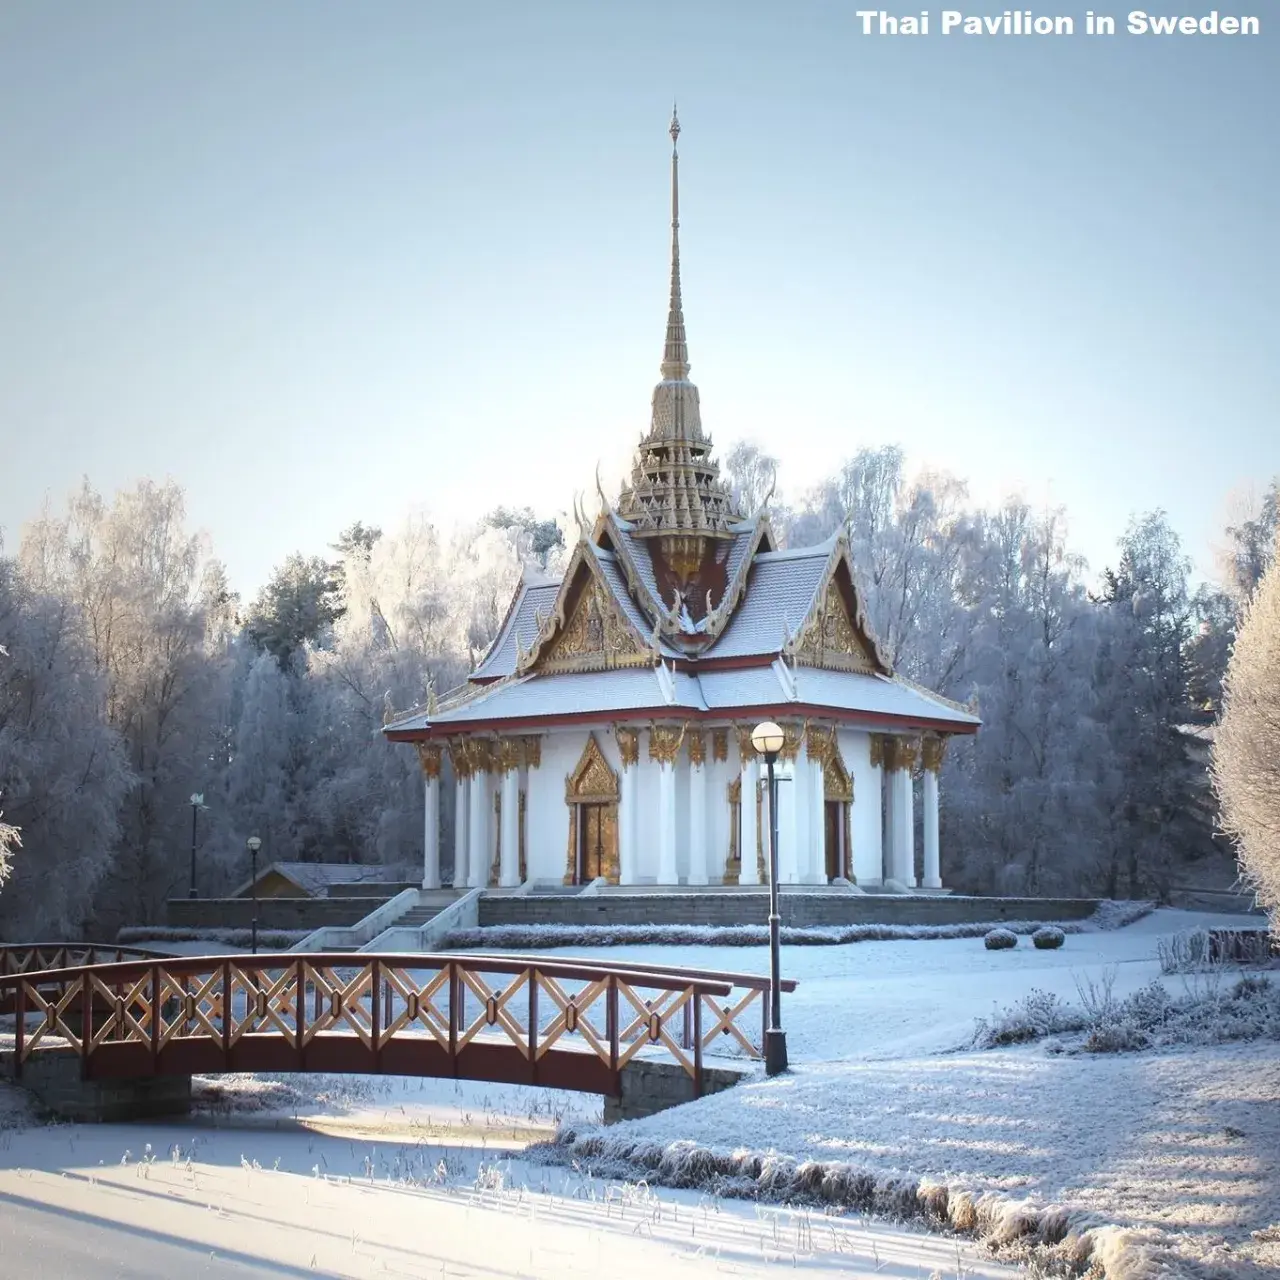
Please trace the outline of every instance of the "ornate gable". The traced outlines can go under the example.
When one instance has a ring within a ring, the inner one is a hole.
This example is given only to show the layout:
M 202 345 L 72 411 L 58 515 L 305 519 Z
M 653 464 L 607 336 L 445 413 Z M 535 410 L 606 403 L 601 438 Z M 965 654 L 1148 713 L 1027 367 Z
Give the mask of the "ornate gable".
M 552 613 L 544 622 L 538 638 L 520 666 L 520 672 L 550 673 L 595 671 L 654 664 L 654 652 L 648 642 L 623 615 L 611 592 L 594 568 L 588 553 L 579 548 Z
M 842 538 L 837 542 L 831 561 L 815 596 L 813 606 L 789 647 L 792 656 L 798 663 L 830 669 L 871 674 L 892 674 L 871 630 L 855 585 L 847 547 Z
M 619 797 L 619 785 L 617 776 L 608 763 L 593 733 L 589 738 L 581 756 L 573 771 L 566 777 L 566 803 L 615 803 Z

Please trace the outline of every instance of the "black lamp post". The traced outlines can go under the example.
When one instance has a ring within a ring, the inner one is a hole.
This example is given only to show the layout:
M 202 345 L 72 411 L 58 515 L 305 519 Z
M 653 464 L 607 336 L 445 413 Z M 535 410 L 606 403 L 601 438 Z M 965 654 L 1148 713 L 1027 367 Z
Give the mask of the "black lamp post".
M 788 1060 L 785 1033 L 781 1028 L 780 945 L 780 923 L 778 879 L 778 816 L 775 762 L 785 742 L 784 731 L 774 722 L 760 723 L 753 731 L 751 741 L 755 750 L 765 759 L 768 779 L 770 820 L 769 875 L 770 901 L 769 925 L 770 941 L 770 1003 L 769 1024 L 765 1033 L 765 1069 L 767 1075 L 774 1076 L 788 1069 Z
M 203 807 L 203 795 L 199 793 L 193 793 L 190 798 L 192 810 L 192 826 L 189 898 L 193 899 L 197 898 L 196 875 L 197 819 L 199 809 Z
M 257 857 L 261 844 L 260 838 L 255 835 L 249 837 L 246 843 L 251 855 L 251 865 L 253 909 L 251 932 L 251 951 L 256 954 L 257 950 L 258 908 Z

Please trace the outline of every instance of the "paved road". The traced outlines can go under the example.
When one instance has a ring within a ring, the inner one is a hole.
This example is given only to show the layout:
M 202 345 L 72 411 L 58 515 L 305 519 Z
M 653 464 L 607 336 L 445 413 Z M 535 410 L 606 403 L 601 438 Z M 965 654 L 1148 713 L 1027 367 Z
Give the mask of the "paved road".
M 243 1252 L 211 1253 L 208 1247 L 160 1231 L 127 1225 L 87 1213 L 63 1208 L 0 1191 L 0 1277 L 47 1280 L 174 1280 L 198 1277 L 202 1280 L 277 1280 L 305 1276 L 312 1280 L 321 1272 L 271 1263 Z

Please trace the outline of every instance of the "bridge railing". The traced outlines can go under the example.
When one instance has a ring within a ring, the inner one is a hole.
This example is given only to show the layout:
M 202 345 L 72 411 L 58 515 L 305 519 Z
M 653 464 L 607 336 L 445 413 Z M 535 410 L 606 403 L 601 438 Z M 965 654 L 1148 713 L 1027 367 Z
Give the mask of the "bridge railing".
M 768 976 L 713 970 L 691 969 L 610 959 L 607 967 L 616 972 L 664 974 L 730 984 L 729 998 L 707 993 L 702 994 L 702 1047 L 704 1051 L 739 1052 L 752 1059 L 761 1059 L 769 1015 L 768 994 L 770 983 Z M 693 1045 L 693 1002 L 682 1005 L 683 1023 L 680 1034 L 683 1048 Z M 674 1002 L 674 994 L 669 991 L 656 998 L 655 1008 L 661 1012 Z M 535 958 L 514 953 L 495 953 L 487 958 L 523 959 L 531 964 Z M 783 992 L 792 993 L 797 987 L 796 980 L 783 978 L 779 984 Z M 748 1032 L 754 1016 L 760 1019 L 758 1041 Z M 591 966 L 591 960 L 564 957 L 566 963 Z M 639 1024 L 633 1020 L 623 1035 L 634 1034 Z M 755 1013 L 750 1013 L 753 1005 L 758 1007 Z
M 0 944 L 0 976 L 125 961 L 135 959 L 151 959 L 168 958 L 170 954 L 161 950 L 99 943 L 26 943 L 22 944 Z
M 42 1047 L 68 1047 L 80 1055 L 89 1078 L 263 1070 L 361 1072 L 462 1077 L 618 1094 L 620 1070 L 639 1055 L 677 1062 L 701 1092 L 705 1049 L 725 1035 L 754 1057 L 761 1051 L 753 1032 L 738 1019 L 762 993 L 758 976 L 512 956 L 421 954 L 295 954 L 164 958 L 26 972 L 0 978 L 0 997 L 15 1014 L 15 1070 Z

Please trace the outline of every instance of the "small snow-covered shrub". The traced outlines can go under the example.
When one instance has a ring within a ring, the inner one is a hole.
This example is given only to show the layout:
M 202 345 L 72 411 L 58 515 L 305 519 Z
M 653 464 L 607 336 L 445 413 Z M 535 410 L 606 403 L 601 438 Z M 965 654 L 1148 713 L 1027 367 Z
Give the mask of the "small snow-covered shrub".
M 1086 1052 L 1098 1053 L 1131 1051 L 1149 1047 L 1151 1042 L 1147 1035 L 1139 1028 L 1131 1022 L 1115 1022 L 1101 1025 L 1093 1028 L 1086 1037 L 1083 1047 Z
M 1157 953 L 1162 972 L 1168 974 L 1194 972 L 1209 964 L 1209 935 L 1204 929 L 1195 929 L 1168 936 L 1162 936 L 1157 941 Z
M 973 1043 L 976 1048 L 989 1048 L 1024 1042 L 1067 1031 L 1078 1031 L 1085 1025 L 1080 1011 L 1064 1006 L 1055 993 L 1034 989 L 1013 1005 L 996 1013 L 989 1019 L 977 1019 Z
M 984 937 L 984 945 L 987 950 L 999 950 L 1015 948 L 1017 944 L 1017 935 L 1007 928 L 995 928 L 986 933 Z
M 1057 949 L 1062 947 L 1065 941 L 1065 934 L 1062 929 L 1055 926 L 1045 926 L 1032 934 L 1032 941 L 1035 949 Z

